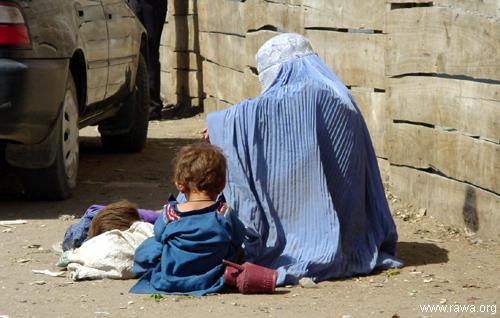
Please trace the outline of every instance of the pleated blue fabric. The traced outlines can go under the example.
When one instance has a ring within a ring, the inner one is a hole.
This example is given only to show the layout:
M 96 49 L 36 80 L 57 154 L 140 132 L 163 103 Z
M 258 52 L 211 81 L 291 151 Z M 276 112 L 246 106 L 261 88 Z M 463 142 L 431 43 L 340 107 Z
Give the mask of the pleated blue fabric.
M 211 142 L 222 149 L 228 161 L 228 182 L 224 192 L 228 205 L 235 210 L 247 229 L 245 253 L 249 261 L 278 270 L 278 284 L 296 284 L 301 277 L 310 277 L 317 281 L 368 273 L 378 266 L 384 268 L 399 267 L 403 264 L 395 258 L 397 237 L 397 231 L 386 201 L 376 158 L 367 128 L 359 110 L 346 87 L 315 54 L 284 62 L 273 84 L 256 98 L 244 101 L 228 109 L 208 114 L 207 123 Z

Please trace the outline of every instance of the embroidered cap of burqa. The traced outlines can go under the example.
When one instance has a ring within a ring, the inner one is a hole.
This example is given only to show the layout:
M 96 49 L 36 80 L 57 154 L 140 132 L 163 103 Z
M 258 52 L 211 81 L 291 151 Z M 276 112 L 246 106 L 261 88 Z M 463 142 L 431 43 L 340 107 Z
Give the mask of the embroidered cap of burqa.
M 207 123 L 211 142 L 223 149 L 228 161 L 228 182 L 224 192 L 229 205 L 235 209 L 248 230 L 248 237 L 245 243 L 245 254 L 251 262 L 278 269 L 278 284 L 295 284 L 302 277 L 312 277 L 315 281 L 368 273 L 376 267 L 389 268 L 403 265 L 394 257 L 396 252 L 397 232 L 385 198 L 378 165 L 368 131 L 359 110 L 346 87 L 313 51 L 308 40 L 297 34 L 281 34 L 266 42 L 257 53 L 259 77 L 264 90 L 257 98 L 244 101 L 228 109 L 208 114 Z

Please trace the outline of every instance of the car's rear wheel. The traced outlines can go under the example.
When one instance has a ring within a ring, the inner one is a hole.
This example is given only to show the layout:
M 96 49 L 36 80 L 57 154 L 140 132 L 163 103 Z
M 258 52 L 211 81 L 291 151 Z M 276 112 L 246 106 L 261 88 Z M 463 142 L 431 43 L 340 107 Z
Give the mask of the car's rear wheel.
M 147 137 L 148 126 L 149 122 L 149 90 L 147 69 L 144 57 L 140 55 L 135 85 L 132 94 L 124 103 L 117 114 L 112 118 L 105 121 L 99 128 L 101 135 L 101 140 L 104 148 L 117 152 L 139 152 L 144 148 Z
M 27 197 L 34 199 L 45 199 L 54 200 L 65 199 L 71 194 L 71 190 L 76 186 L 79 160 L 79 130 L 78 123 L 79 117 L 76 88 L 71 73 L 69 73 L 66 85 L 65 96 L 59 121 L 55 129 L 60 129 L 60 136 L 57 142 L 57 150 L 56 157 L 51 166 L 41 169 L 23 169 L 22 173 L 24 192 Z

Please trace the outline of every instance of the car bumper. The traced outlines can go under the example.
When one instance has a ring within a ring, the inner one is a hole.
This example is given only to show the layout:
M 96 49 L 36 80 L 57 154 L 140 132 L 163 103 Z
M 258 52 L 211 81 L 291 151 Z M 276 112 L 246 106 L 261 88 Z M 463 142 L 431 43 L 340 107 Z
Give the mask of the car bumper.
M 69 61 L 65 59 L 42 59 L 16 60 L 0 58 L 0 140 L 25 144 L 38 144 L 46 138 L 55 124 L 64 96 Z

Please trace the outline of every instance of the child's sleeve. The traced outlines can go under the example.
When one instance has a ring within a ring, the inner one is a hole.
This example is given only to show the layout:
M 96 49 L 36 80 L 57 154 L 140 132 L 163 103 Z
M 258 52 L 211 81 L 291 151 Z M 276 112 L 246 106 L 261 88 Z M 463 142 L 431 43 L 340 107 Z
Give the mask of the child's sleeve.
M 151 237 L 147 239 L 136 249 L 134 257 L 133 271 L 136 276 L 141 276 L 145 273 L 150 269 L 154 268 L 160 261 L 163 249 L 163 245 L 154 238 L 156 237 Z
M 239 247 L 243 244 L 246 230 L 244 225 L 238 217 L 233 209 L 229 207 L 227 207 L 227 209 L 224 215 L 229 222 L 231 223 L 232 231 L 233 245 L 235 245 L 235 247 Z
M 77 224 L 70 225 L 65 233 L 64 238 L 62 243 L 62 247 L 63 251 L 65 251 L 80 247 L 87 238 L 87 233 L 91 222 L 93 218 L 104 206 L 98 205 L 91 205 L 86 211 Z

